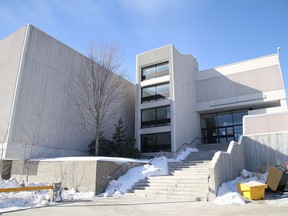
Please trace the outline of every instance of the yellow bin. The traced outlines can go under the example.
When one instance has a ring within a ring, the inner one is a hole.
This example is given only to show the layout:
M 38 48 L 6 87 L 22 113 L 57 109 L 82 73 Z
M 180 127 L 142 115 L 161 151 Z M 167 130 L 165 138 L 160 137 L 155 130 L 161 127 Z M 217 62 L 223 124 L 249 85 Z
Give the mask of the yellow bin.
M 238 183 L 238 191 L 242 196 L 251 200 L 257 200 L 264 199 L 265 193 L 265 188 L 269 187 L 265 184 L 257 182 L 251 181 L 252 182 L 244 183 Z

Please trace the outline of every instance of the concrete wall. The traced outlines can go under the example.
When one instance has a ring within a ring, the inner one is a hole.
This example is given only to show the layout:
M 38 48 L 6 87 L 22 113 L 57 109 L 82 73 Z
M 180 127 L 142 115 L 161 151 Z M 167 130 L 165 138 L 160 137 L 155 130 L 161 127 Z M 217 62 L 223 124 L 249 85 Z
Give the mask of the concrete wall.
M 282 112 L 280 113 L 268 114 L 262 115 L 248 116 L 244 117 L 243 125 L 244 133 L 243 142 L 247 169 L 252 171 L 259 172 L 259 171 L 264 172 L 268 170 L 270 164 L 279 164 L 285 167 L 285 165 L 288 160 L 288 142 L 287 144 L 288 136 L 288 112 Z
M 76 119 L 71 119 L 73 107 L 69 100 L 69 87 L 71 80 L 70 78 L 73 73 L 83 69 L 83 63 L 87 58 L 74 50 L 43 32 L 28 24 L 27 29 L 27 34 L 20 71 L 19 77 L 11 121 L 10 120 L 11 127 L 8 139 L 8 148 L 6 154 L 6 158 L 33 158 L 80 155 L 84 155 L 88 154 L 87 149 L 88 144 L 94 139 L 85 131 L 80 129 Z M 128 135 L 134 135 L 134 112 L 135 86 L 126 80 L 122 80 L 125 85 L 123 89 L 123 97 L 117 108 L 117 116 L 115 116 L 115 124 L 121 116 L 127 130 Z M 111 127 L 107 129 L 109 136 L 114 130 L 114 123 L 112 122 Z M 33 136 L 33 147 L 31 152 L 31 139 Z M 14 34 L 8 38 L 14 38 Z
M 176 152 L 181 145 L 185 143 L 189 143 L 196 137 L 201 136 L 200 129 L 200 122 L 197 114 L 194 110 L 195 104 L 195 97 L 193 97 L 196 91 L 193 91 L 195 83 L 193 81 L 193 76 L 194 72 L 198 70 L 198 64 L 192 55 L 183 55 L 178 52 L 174 46 L 173 49 L 173 67 L 171 71 L 171 97 L 173 109 L 171 115 L 171 123 L 174 137 L 173 142 L 172 152 Z
M 270 165 L 281 165 L 286 168 L 286 163 L 288 160 L 288 132 L 280 132 L 278 133 L 273 133 L 258 135 L 244 136 L 243 139 L 244 151 L 246 163 L 246 169 L 250 171 L 257 172 L 267 172 Z
M 68 86 L 69 76 L 84 57 L 78 53 L 41 31 L 30 25 L 26 27 L 28 32 L 24 55 L 15 98 L 13 117 L 11 120 L 11 127 L 8 148 L 6 158 L 29 158 L 30 156 L 25 152 L 24 145 L 31 142 L 27 141 L 32 137 L 36 139 L 32 141 L 37 144 L 33 150 L 32 158 L 39 157 L 64 155 L 66 150 L 72 155 L 77 155 L 81 151 L 86 153 L 87 145 L 84 150 L 83 143 L 88 143 L 92 139 L 74 127 L 65 114 L 69 111 L 68 96 L 67 92 Z
M 122 169 L 110 178 L 103 178 L 103 176 L 109 175 L 121 166 L 123 162 L 119 163 L 111 161 L 105 161 L 95 159 L 71 160 L 60 160 L 54 159 L 51 161 L 30 161 L 29 177 L 28 182 L 47 182 L 52 184 L 54 182 L 62 182 L 62 186 L 69 189 L 73 188 L 82 192 L 86 192 L 93 191 L 97 194 L 104 192 L 110 181 L 116 179 L 127 171 L 127 167 Z M 23 169 L 24 161 L 17 160 L 19 161 L 13 161 L 13 164 L 11 172 L 11 177 L 14 177 L 20 182 L 26 178 L 26 176 L 22 174 L 25 173 L 25 169 Z M 139 163 L 130 162 L 131 167 L 139 166 Z
M 229 143 L 229 146 L 227 152 L 216 152 L 211 162 L 211 164 L 209 168 L 209 176 L 210 174 L 209 183 L 209 201 L 211 201 L 216 198 L 219 187 L 225 182 L 230 181 L 234 179 L 239 176 L 240 172 L 245 168 L 245 162 L 243 144 L 239 144 L 233 141 Z
M 223 66 L 195 73 L 195 88 L 196 94 L 197 110 L 201 111 L 224 108 L 239 108 L 239 105 L 248 107 L 251 106 L 258 106 L 263 103 L 263 107 L 276 106 L 275 104 L 272 105 L 268 103 L 277 101 L 277 106 L 281 106 L 280 101 L 286 98 L 285 90 L 282 77 L 278 55 L 276 53 L 275 55 L 271 55 Z
M 247 136 L 270 133 L 279 132 L 283 132 L 288 131 L 288 112 L 281 112 L 279 113 L 267 114 L 261 115 L 249 116 L 245 116 L 243 120 L 243 133 L 246 137 Z
M 17 80 L 20 63 L 20 61 L 23 56 L 23 46 L 25 38 L 26 31 L 26 27 L 23 27 L 16 32 L 12 35 L 0 41 L 0 101 L 0 148 L 2 148 L 2 144 L 7 142 L 6 138 L 4 141 L 5 134 L 8 130 L 10 117 L 11 117 L 11 111 L 13 106 L 15 89 L 17 85 Z

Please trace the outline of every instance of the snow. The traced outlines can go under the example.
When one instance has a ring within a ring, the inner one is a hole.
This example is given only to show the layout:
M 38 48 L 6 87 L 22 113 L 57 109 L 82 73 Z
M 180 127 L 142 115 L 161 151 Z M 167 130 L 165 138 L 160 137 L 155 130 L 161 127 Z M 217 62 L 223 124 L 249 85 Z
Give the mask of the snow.
M 236 178 L 237 179 L 222 184 L 218 191 L 217 197 L 214 201 L 214 203 L 221 205 L 242 205 L 251 202 L 251 200 L 248 200 L 238 193 L 238 183 L 244 183 L 250 185 L 250 186 L 255 185 L 261 185 L 265 183 L 268 175 L 267 173 L 263 174 L 255 173 L 250 172 L 244 169 L 243 170 L 240 176 Z
M 182 152 L 176 159 L 168 159 L 164 156 L 153 159 L 148 165 L 146 161 L 140 161 L 132 159 L 122 158 L 117 158 L 97 157 L 97 160 L 115 161 L 118 162 L 134 161 L 146 163 L 145 165 L 136 167 L 131 169 L 125 174 L 117 179 L 110 182 L 104 193 L 100 195 L 104 197 L 117 196 L 115 197 L 124 196 L 129 191 L 136 182 L 151 176 L 168 175 L 168 162 L 175 161 L 181 161 L 191 152 L 199 151 L 194 148 L 188 148 L 187 150 Z M 51 202 L 52 198 L 51 199 L 52 192 L 48 190 L 37 191 L 0 193 L 0 213 L 15 210 L 39 207 L 53 205 L 57 203 Z M 263 184 L 266 181 L 268 174 L 253 173 L 243 169 L 240 176 L 233 180 L 222 184 L 218 191 L 217 197 L 213 202 L 220 205 L 241 205 L 251 203 L 251 201 L 243 197 L 238 193 L 237 188 L 238 182 L 253 185 Z M 95 197 L 94 192 L 81 193 L 72 189 L 71 190 L 62 190 L 62 201 L 71 201 L 76 200 L 91 199 Z M 20 187 L 20 183 L 13 178 L 9 180 L 4 180 L 0 179 L 0 188 L 9 188 Z M 287 205 L 288 201 L 288 197 L 280 197 L 273 200 L 269 200 L 271 205 Z M 49 183 L 29 183 L 25 186 L 34 186 L 49 185 Z M 57 158 L 53 160 L 65 160 L 62 158 Z M 88 160 L 92 160 L 91 157 L 84 157 Z M 67 160 L 72 160 L 73 158 L 64 158 Z M 78 160 L 83 160 L 83 156 L 81 159 L 77 157 Z
M 147 161 L 145 160 L 140 160 L 128 158 L 110 157 L 101 157 L 103 156 L 92 157 L 86 156 L 88 157 L 65 157 L 47 158 L 40 158 L 30 160 L 32 161 L 104 161 L 121 163 L 130 162 L 147 163 Z
M 146 177 L 155 176 L 168 175 L 168 160 L 169 162 L 176 161 L 180 161 L 184 159 L 192 152 L 196 152 L 199 151 L 195 148 L 186 148 L 186 150 L 180 153 L 176 159 L 168 159 L 165 157 L 160 157 L 154 158 L 151 162 L 151 164 L 147 164 L 143 166 L 139 166 L 131 169 L 124 175 L 115 180 L 110 181 L 110 182 L 104 193 L 99 196 L 102 196 L 106 197 L 117 196 L 122 196 L 130 190 L 134 184 L 141 180 L 145 179 Z
M 107 197 L 114 196 L 121 196 L 125 193 L 129 191 L 135 183 L 141 180 L 151 176 L 167 175 L 168 173 L 168 169 L 167 165 L 168 159 L 165 157 L 158 157 L 151 162 L 151 164 L 147 164 L 143 166 L 139 166 L 131 169 L 124 175 L 115 180 L 110 181 L 110 182 L 106 190 L 101 196 Z
M 40 190 L 36 191 L 28 191 L 0 193 L 0 214 L 4 212 L 16 210 L 23 209 L 54 205 L 57 203 L 51 202 L 52 198 L 51 197 L 52 193 L 51 190 Z M 64 190 L 62 193 L 62 201 L 69 201 L 85 199 L 90 199 L 94 197 L 94 192 L 90 192 L 84 193 L 77 192 L 73 189 L 69 190 Z M 20 183 L 18 183 L 13 177 L 9 180 L 4 180 L 0 179 L 0 188 L 15 188 L 20 187 Z M 29 183 L 25 186 L 40 186 L 49 185 L 49 183 Z

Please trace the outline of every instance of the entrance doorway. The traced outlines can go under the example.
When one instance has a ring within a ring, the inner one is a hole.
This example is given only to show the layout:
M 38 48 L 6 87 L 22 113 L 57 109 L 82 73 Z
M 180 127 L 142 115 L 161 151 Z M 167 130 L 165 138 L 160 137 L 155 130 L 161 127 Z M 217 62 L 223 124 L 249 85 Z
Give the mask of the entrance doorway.
M 233 140 L 237 142 L 239 138 L 243 133 L 243 126 L 242 120 L 243 122 L 243 116 L 248 114 L 248 110 L 239 110 L 237 111 L 233 111 L 217 113 L 201 115 L 201 121 L 202 139 L 204 144 L 215 143 L 221 143 L 225 144 L 229 143 Z

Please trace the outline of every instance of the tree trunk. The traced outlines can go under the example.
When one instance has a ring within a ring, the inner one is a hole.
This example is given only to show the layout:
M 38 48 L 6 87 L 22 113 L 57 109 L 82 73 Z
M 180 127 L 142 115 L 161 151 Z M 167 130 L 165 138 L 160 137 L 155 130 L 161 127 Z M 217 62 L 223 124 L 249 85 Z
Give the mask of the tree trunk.
M 95 156 L 98 156 L 99 154 L 99 131 L 97 128 L 96 132 L 95 141 Z

